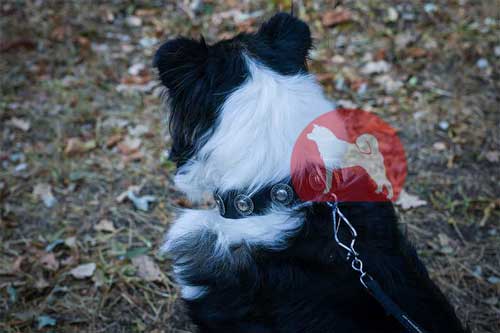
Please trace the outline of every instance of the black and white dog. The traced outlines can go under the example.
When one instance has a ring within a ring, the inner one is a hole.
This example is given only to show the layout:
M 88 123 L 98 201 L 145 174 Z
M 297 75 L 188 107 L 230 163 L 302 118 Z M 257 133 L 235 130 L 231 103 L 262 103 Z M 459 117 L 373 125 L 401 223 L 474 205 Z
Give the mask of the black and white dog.
M 171 157 L 178 165 L 175 184 L 194 201 L 202 199 L 205 193 L 222 193 L 222 201 L 233 196 L 226 193 L 245 193 L 251 197 L 290 177 L 290 157 L 296 138 L 313 119 L 335 108 L 334 103 L 326 98 L 314 76 L 307 73 L 306 59 L 312 43 L 308 25 L 291 15 L 281 13 L 274 16 L 254 34 L 243 34 L 208 46 L 204 40 L 177 38 L 162 45 L 156 54 L 154 64 L 168 92 L 172 141 Z M 381 306 L 360 284 L 359 277 L 345 261 L 345 253 L 332 239 L 331 210 L 326 204 L 318 203 L 306 208 L 293 210 L 287 206 L 270 204 L 258 214 L 253 213 L 237 219 L 226 218 L 224 212 L 215 208 L 210 210 L 184 210 L 169 231 L 163 249 L 173 257 L 175 275 L 191 317 L 203 332 L 319 332 L 403 332 L 407 331 L 392 317 L 387 315 Z M 450 305 L 432 281 L 413 248 L 398 230 L 396 215 L 390 203 L 344 203 L 339 206 L 358 232 L 358 250 L 367 269 L 392 299 L 417 323 L 428 332 L 465 332 Z M 249 208 L 243 201 L 242 212 Z

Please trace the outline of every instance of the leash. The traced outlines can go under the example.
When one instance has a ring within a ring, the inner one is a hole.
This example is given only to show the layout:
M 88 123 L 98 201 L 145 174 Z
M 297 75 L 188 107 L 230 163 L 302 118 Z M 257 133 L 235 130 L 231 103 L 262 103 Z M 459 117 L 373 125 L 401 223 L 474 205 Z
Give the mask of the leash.
M 385 310 L 389 314 L 393 316 L 409 333 L 428 333 L 415 323 L 383 290 L 378 282 L 364 270 L 363 263 L 359 257 L 359 253 L 356 251 L 355 246 L 356 238 L 358 234 L 354 227 L 340 210 L 336 201 L 327 203 L 332 209 L 333 230 L 335 242 L 347 252 L 346 260 L 351 263 L 351 268 L 359 274 L 359 280 L 361 284 L 375 299 Z M 339 230 L 342 223 L 343 223 L 347 226 L 352 238 L 348 244 L 344 243 L 339 236 Z
M 375 299 L 385 310 L 389 314 L 393 316 L 409 333 L 428 333 L 415 323 L 383 290 L 378 282 L 364 270 L 363 263 L 358 254 L 355 248 L 356 239 L 358 235 L 354 227 L 340 210 L 336 196 L 332 194 L 334 200 L 326 203 L 332 209 L 333 231 L 334 239 L 338 246 L 347 251 L 346 261 L 351 264 L 351 268 L 359 274 L 359 280 L 361 284 Z M 297 203 L 298 197 L 290 183 L 284 180 L 272 186 L 267 186 L 252 195 L 247 195 L 236 190 L 223 193 L 214 192 L 214 198 L 221 216 L 228 219 L 239 219 L 247 217 L 251 215 L 258 215 L 263 213 L 273 205 L 279 205 L 297 210 L 311 206 L 315 203 L 311 201 L 301 202 Z M 339 236 L 339 229 L 343 223 L 347 226 L 351 237 L 350 242 L 344 243 Z

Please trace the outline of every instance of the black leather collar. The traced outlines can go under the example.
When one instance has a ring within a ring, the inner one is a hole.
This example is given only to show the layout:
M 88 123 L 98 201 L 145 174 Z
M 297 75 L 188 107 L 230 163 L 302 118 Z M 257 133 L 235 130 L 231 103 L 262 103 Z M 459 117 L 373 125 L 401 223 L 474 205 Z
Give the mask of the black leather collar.
M 238 219 L 258 215 L 264 215 L 269 208 L 273 205 L 287 207 L 292 207 L 299 199 L 290 182 L 286 181 L 265 187 L 250 196 L 247 191 L 235 190 L 227 191 L 222 193 L 218 191 L 214 192 L 213 196 L 219 210 L 220 215 L 225 218 L 232 219 Z

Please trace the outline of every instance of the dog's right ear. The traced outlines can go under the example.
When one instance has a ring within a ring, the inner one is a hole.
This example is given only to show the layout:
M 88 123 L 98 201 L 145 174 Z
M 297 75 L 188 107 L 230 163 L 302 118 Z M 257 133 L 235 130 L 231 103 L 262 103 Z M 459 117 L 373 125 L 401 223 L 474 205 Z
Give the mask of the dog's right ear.
M 177 94 L 187 90 L 203 75 L 208 56 L 208 48 L 203 38 L 198 41 L 197 40 L 180 37 L 173 40 L 167 41 L 159 48 L 154 57 L 153 66 L 157 68 L 159 73 L 159 77 L 164 86 L 168 88 L 170 94 Z
M 270 45 L 273 49 L 285 55 L 289 61 L 293 59 L 296 63 L 300 64 L 305 62 L 309 52 L 312 47 L 312 41 L 310 29 L 305 22 L 287 13 L 278 13 L 261 26 L 259 30 L 258 35 L 264 38 Z

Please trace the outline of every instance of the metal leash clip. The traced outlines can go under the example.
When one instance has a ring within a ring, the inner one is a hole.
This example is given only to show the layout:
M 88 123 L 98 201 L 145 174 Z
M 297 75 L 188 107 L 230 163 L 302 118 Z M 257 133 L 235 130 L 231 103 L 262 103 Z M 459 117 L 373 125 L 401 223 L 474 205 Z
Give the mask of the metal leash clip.
M 362 261 L 359 257 L 359 253 L 356 251 L 355 246 L 356 238 L 358 235 L 356 230 L 354 227 L 340 210 L 338 207 L 338 203 L 336 200 L 333 202 L 328 202 L 326 204 L 332 208 L 333 230 L 335 242 L 341 247 L 347 251 L 347 255 L 346 260 L 351 261 L 351 265 L 352 269 L 360 274 L 359 280 L 364 287 L 368 288 L 364 280 L 367 274 L 364 270 Z M 342 223 L 346 225 L 352 238 L 349 244 L 344 243 L 339 236 L 339 230 Z
M 352 269 L 360 274 L 359 281 L 387 312 L 394 316 L 410 333 L 427 333 L 411 319 L 410 319 L 408 315 L 402 311 L 400 307 L 384 292 L 378 282 L 371 277 L 368 273 L 364 271 L 362 260 L 359 258 L 359 254 L 355 248 L 356 237 L 358 236 L 356 229 L 354 227 L 340 210 L 337 203 L 336 196 L 334 202 L 327 202 L 328 206 L 332 208 L 333 230 L 335 242 L 341 247 L 347 251 L 347 255 L 346 259 L 351 265 Z M 347 226 L 352 238 L 349 244 L 344 243 L 339 236 L 339 230 L 342 223 L 343 223 Z

